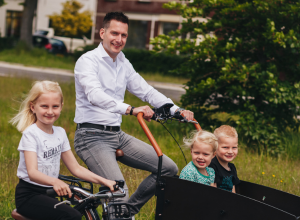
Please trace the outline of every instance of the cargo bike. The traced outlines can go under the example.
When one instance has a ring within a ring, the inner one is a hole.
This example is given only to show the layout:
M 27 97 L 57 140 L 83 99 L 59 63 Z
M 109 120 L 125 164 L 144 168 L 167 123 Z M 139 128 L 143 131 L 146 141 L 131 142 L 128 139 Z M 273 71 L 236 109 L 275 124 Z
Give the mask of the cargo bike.
M 293 220 L 300 219 L 300 197 L 275 189 L 241 180 L 241 183 L 236 186 L 236 193 L 232 193 L 224 190 L 202 184 L 196 183 L 170 176 L 161 176 L 161 171 L 163 158 L 163 154 L 161 150 L 143 118 L 143 113 L 139 113 L 137 118 L 141 126 L 157 154 L 158 158 L 158 166 L 156 186 L 156 207 L 155 220 L 245 220 Z M 96 209 L 101 204 L 103 209 L 102 218 L 105 220 L 128 220 L 132 219 L 129 211 L 129 216 L 123 216 L 124 206 L 130 211 L 130 205 L 123 203 L 117 203 L 111 202 L 111 198 L 124 197 L 125 193 L 122 181 L 117 182 L 118 187 L 120 192 L 112 193 L 105 187 L 100 187 L 99 192 L 93 194 L 93 186 L 90 182 L 90 189 L 84 188 L 80 182 L 86 182 L 73 177 L 60 176 L 61 179 L 70 182 L 71 188 L 75 197 L 61 202 L 73 204 L 75 209 L 81 208 L 82 215 L 87 219 L 92 220 L 101 220 Z M 193 123 L 196 129 L 200 130 L 201 128 L 197 121 L 188 121 L 178 112 L 171 116 L 170 109 L 174 104 L 166 104 L 158 108 L 153 109 L 155 113 L 152 119 L 163 124 L 168 121 L 176 121 Z M 19 216 L 15 209 L 12 215 L 16 220 L 30 220 L 22 216 Z M 117 157 L 122 156 L 122 152 L 118 151 Z

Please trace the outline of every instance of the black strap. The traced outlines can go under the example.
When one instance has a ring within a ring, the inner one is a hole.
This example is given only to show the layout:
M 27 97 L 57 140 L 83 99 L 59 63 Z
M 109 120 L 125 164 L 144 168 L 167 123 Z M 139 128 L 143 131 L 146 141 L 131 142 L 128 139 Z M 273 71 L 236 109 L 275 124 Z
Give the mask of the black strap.
M 132 115 L 133 111 L 133 109 L 136 107 L 132 106 L 130 111 L 130 115 Z

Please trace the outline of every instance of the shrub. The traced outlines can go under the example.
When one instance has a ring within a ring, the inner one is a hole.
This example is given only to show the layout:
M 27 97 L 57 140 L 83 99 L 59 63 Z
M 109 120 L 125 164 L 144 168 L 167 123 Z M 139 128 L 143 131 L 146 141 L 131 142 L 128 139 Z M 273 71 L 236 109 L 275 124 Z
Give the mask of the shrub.
M 76 49 L 73 54 L 74 60 L 77 61 L 80 57 L 81 56 L 85 53 L 96 48 L 99 45 L 86 45 L 86 46 L 79 48 Z
M 152 73 L 160 73 L 164 75 L 169 75 L 184 76 L 179 72 L 175 72 L 169 71 L 180 67 L 180 66 L 187 58 L 183 56 L 178 56 L 170 54 L 162 53 L 154 53 L 150 51 L 146 50 L 134 49 L 124 49 L 123 51 L 127 59 L 130 61 L 137 72 Z
M 9 49 L 13 48 L 17 43 L 18 39 L 13 37 L 0 37 L 0 51 L 2 50 Z
M 298 119 L 300 102 L 299 84 L 300 78 L 300 61 L 299 57 L 300 39 L 300 4 L 298 0 L 258 0 L 254 1 L 246 0 L 195 0 L 187 5 L 174 2 L 167 3 L 164 7 L 176 10 L 183 18 L 182 29 L 156 38 L 151 42 L 154 46 L 154 50 L 158 52 L 167 52 L 173 55 L 177 51 L 183 54 L 190 54 L 190 59 L 183 63 L 177 71 L 184 73 L 191 79 L 187 84 L 187 93 L 183 96 L 182 101 L 185 106 L 190 106 L 201 120 L 203 124 L 217 126 L 223 123 L 215 119 L 209 117 L 217 112 L 225 112 L 233 116 L 239 116 L 234 121 L 231 116 L 227 122 L 237 127 L 239 132 L 250 145 L 266 150 L 274 155 L 283 151 L 282 137 L 287 127 L 292 130 L 298 131 L 299 123 Z M 190 32 L 191 39 L 176 38 Z M 200 34 L 205 39 L 198 45 Z M 210 18 L 205 21 L 198 18 Z

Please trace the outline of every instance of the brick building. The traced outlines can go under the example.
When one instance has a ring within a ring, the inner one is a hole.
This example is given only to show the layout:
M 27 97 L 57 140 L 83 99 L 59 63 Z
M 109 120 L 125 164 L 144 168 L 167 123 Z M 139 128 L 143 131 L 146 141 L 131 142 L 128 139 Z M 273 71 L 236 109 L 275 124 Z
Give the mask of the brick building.
M 116 11 L 121 11 L 125 13 L 129 18 L 129 37 L 126 44 L 126 48 L 130 48 L 151 49 L 151 44 L 149 47 L 149 40 L 154 37 L 160 34 L 167 34 L 169 31 L 178 29 L 180 22 L 181 24 L 182 17 L 178 15 L 173 11 L 167 9 L 163 9 L 162 6 L 165 3 L 170 1 L 167 0 L 98 0 L 97 9 L 95 29 L 94 43 L 97 44 L 101 41 L 99 34 L 99 31 L 102 27 L 103 18 L 107 12 Z

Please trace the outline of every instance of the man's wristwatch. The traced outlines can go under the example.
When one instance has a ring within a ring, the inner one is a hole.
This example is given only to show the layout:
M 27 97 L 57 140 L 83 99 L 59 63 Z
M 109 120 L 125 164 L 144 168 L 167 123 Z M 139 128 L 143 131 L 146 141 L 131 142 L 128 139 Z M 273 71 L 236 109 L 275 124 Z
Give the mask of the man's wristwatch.
M 132 106 L 131 105 L 130 115 L 132 115 L 133 111 L 133 109 L 136 107 Z

